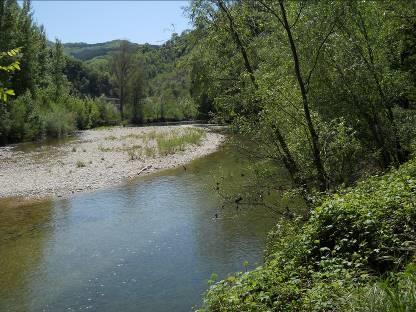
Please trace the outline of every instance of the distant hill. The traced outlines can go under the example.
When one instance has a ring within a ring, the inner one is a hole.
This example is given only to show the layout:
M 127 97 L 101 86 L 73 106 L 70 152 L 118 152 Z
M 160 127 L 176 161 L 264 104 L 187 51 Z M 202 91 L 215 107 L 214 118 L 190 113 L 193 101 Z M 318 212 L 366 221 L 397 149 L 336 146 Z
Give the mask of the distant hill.
M 107 42 L 90 44 L 82 42 L 78 43 L 63 43 L 65 53 L 72 56 L 77 59 L 84 61 L 88 61 L 93 59 L 97 57 L 101 58 L 107 56 L 113 52 L 116 51 L 119 46 L 121 40 L 115 40 Z M 137 48 L 143 48 L 156 49 L 160 47 L 159 45 L 141 44 L 131 43 L 132 47 Z

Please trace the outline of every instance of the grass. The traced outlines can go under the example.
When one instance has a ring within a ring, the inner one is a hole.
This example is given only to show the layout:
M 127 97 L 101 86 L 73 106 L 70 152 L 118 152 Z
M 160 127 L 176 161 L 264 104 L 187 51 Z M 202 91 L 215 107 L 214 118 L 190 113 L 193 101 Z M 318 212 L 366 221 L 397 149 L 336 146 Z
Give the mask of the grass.
M 156 148 L 151 146 L 147 146 L 143 147 L 139 145 L 134 145 L 134 146 L 126 148 L 120 149 L 127 151 L 128 156 L 129 160 L 136 160 L 141 158 L 144 156 L 147 158 L 152 158 L 156 156 L 157 152 Z
M 108 130 L 114 128 L 114 126 L 100 126 L 96 127 L 90 130 L 95 131 L 101 131 Z
M 152 140 L 156 140 L 160 135 L 164 135 L 162 133 L 158 133 L 154 130 L 151 131 L 147 133 L 144 133 L 143 138 L 143 140 L 147 142 Z
M 166 136 L 162 135 L 158 135 L 156 138 L 159 154 L 164 155 L 172 154 L 180 151 L 184 151 L 187 145 L 200 145 L 202 140 L 205 136 L 204 130 L 188 128 L 182 131 L 177 131 L 180 133 L 171 133 Z
M 118 138 L 112 135 L 111 135 L 106 137 L 103 139 L 108 140 L 115 140 Z
M 86 165 L 83 161 L 79 160 L 76 162 L 76 167 L 79 168 L 86 167 Z
M 114 151 L 114 148 L 110 147 L 105 147 L 100 145 L 98 148 L 101 152 L 110 152 Z
M 152 158 L 156 156 L 157 154 L 157 152 L 155 148 L 154 147 L 150 147 L 146 146 L 144 149 L 144 155 L 149 158 Z
M 131 133 L 133 134 L 129 134 L 122 137 L 123 139 L 126 138 L 138 139 L 142 139 L 143 137 L 143 135 L 141 134 L 135 134 Z
M 355 291 L 349 296 L 346 297 L 346 306 L 343 311 L 360 312 L 397 312 L 416 311 L 416 276 L 415 272 L 407 272 L 402 274 L 397 279 L 382 281 L 366 287 L 360 288 Z
M 129 148 L 124 148 L 125 151 L 126 149 L 128 154 L 129 160 L 133 160 L 140 159 L 142 155 L 141 146 L 136 145 Z
M 151 158 L 160 155 L 164 156 L 176 153 L 185 150 L 188 145 L 200 145 L 202 140 L 206 134 L 202 129 L 187 128 L 183 129 L 178 129 L 168 132 L 164 131 L 160 132 L 154 130 L 141 134 L 128 134 L 118 139 L 128 139 L 128 138 L 141 140 L 140 144 L 128 145 L 124 142 L 122 143 L 122 147 L 109 147 L 99 146 L 98 149 L 102 152 L 127 152 L 128 158 L 130 160 L 140 159 L 142 157 Z M 116 140 L 114 136 L 105 137 L 105 140 Z
M 153 130 L 147 133 L 142 133 L 138 134 L 132 133 L 122 136 L 118 138 L 112 135 L 108 136 L 103 139 L 107 140 L 112 140 L 121 139 L 119 140 L 128 139 L 141 139 L 145 141 L 148 141 L 154 139 L 156 136 L 156 131 Z

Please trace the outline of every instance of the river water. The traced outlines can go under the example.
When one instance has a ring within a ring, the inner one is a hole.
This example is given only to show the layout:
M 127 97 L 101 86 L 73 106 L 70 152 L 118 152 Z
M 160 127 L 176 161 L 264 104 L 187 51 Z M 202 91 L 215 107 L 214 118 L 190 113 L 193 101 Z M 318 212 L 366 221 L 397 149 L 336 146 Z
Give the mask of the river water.
M 67 199 L 28 204 L 17 207 L 12 201 L 0 202 L 0 311 L 152 311 L 191 311 L 192 307 L 200 305 L 203 292 L 208 288 L 207 281 L 214 272 L 221 278 L 234 271 L 244 271 L 243 261 L 249 261 L 249 269 L 261 263 L 266 234 L 276 221 L 270 212 L 261 208 L 251 209 L 240 209 L 227 205 L 222 208 L 223 203 L 214 187 L 218 177 L 238 186 L 243 175 L 241 171 L 247 161 L 231 146 L 226 144 L 221 150 L 186 166 L 152 175 L 109 189 L 80 195 Z

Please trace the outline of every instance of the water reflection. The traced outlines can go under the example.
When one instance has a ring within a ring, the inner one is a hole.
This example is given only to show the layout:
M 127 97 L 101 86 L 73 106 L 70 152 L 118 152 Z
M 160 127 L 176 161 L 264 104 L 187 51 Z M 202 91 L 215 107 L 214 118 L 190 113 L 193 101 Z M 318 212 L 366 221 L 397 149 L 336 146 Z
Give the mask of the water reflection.
M 29 285 L 32 278 L 37 274 L 43 275 L 39 268 L 44 260 L 43 252 L 46 244 L 50 239 L 50 232 L 47 228 L 51 225 L 52 213 L 52 203 L 48 202 L 41 203 L 25 203 L 24 207 L 18 200 L 8 201 L 2 200 L 0 203 L 0 305 L 0 311 L 29 311 L 28 303 L 31 301 L 29 289 Z
M 229 272 L 243 269 L 242 263 L 246 260 L 252 263 L 261 262 L 265 235 L 275 221 L 268 210 L 247 210 L 221 209 L 221 202 L 213 188 L 213 177 L 216 171 L 232 166 L 234 170 L 238 169 L 240 158 L 233 150 L 226 149 L 188 165 L 186 171 L 181 168 L 142 178 L 120 187 L 93 193 L 80 195 L 71 199 L 11 209 L 0 208 L 0 273 L 2 277 L 0 284 L 0 311 L 73 311 L 77 310 L 108 311 L 190 311 L 192 306 L 200 303 L 201 294 L 207 287 L 206 281 L 214 271 L 222 278 Z

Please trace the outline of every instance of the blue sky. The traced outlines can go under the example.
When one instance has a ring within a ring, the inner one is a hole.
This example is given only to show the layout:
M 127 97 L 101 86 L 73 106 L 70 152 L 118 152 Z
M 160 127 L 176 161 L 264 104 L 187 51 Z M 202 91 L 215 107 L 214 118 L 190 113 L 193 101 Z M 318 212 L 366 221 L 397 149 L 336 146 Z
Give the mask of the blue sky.
M 160 44 L 169 39 L 173 32 L 181 33 L 183 30 L 191 28 L 187 18 L 184 14 L 182 7 L 187 5 L 189 1 L 71 1 L 39 1 L 32 1 L 34 17 L 38 24 L 44 24 L 49 40 L 57 38 L 64 42 L 80 42 L 95 43 L 118 39 L 126 39 L 138 43 L 145 43 Z

